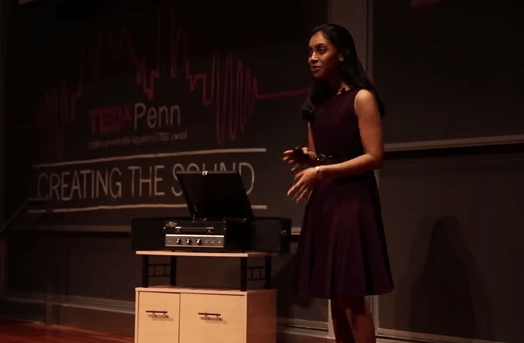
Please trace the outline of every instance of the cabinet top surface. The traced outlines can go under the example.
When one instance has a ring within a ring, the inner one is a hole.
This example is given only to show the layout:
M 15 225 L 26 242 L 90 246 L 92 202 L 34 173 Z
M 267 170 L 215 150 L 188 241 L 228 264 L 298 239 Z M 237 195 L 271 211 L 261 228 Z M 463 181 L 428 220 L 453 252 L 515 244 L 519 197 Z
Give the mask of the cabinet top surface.
M 146 292 L 169 293 L 183 293 L 204 294 L 227 295 L 232 295 L 243 296 L 251 294 L 271 294 L 276 293 L 276 289 L 257 289 L 242 291 L 234 289 L 223 289 L 201 288 L 181 287 L 166 285 L 157 285 L 159 286 L 140 287 L 136 287 L 135 290 L 137 292 Z
M 182 251 L 156 250 L 140 250 L 135 252 L 138 255 L 148 255 L 165 256 L 169 256 L 208 257 L 261 257 L 278 256 L 278 253 L 262 252 L 255 251 L 241 252 L 204 252 Z

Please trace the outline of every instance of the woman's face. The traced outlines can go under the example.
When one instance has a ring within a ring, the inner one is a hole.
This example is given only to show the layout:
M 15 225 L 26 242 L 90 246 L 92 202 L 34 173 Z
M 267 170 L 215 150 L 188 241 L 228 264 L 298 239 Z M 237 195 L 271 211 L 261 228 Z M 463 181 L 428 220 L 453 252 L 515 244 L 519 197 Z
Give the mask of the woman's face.
M 334 77 L 338 72 L 339 66 L 342 56 L 335 47 L 324 35 L 322 31 L 318 31 L 310 38 L 309 47 L 309 54 L 308 63 L 313 76 L 316 79 L 328 79 Z

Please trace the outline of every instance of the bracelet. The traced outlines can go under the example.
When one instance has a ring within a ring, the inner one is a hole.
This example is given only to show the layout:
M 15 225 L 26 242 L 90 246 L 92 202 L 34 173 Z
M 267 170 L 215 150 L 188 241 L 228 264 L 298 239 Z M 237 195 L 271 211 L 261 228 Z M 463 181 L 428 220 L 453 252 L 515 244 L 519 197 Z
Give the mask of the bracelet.
M 322 173 L 320 167 L 321 166 L 317 166 L 315 167 L 317 175 L 322 179 Z

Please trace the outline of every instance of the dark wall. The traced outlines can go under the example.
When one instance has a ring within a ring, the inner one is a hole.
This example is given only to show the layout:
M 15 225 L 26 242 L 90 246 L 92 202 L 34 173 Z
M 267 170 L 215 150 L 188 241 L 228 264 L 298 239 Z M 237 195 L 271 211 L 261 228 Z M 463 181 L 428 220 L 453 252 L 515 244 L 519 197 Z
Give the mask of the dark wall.
M 5 140 L 5 114 L 6 110 L 5 101 L 6 97 L 5 94 L 5 71 L 6 49 L 5 51 L 6 43 L 6 20 L 0 20 L 0 193 L 4 194 L 4 188 L 5 184 L 4 179 L 4 162 Z M 0 222 L 4 222 L 4 195 L 0 196 Z M 4 16 L 8 8 L 6 1 L 0 1 L 0 15 Z
M 309 28 L 327 19 L 327 2 L 323 0 L 249 3 L 241 1 L 216 2 L 158 1 L 76 1 L 40 2 L 23 6 L 14 14 L 9 23 L 7 146 L 9 210 L 13 210 L 26 196 L 43 198 L 54 212 L 44 223 L 56 226 L 101 226 L 109 230 L 128 225 L 132 217 L 181 215 L 187 213 L 174 172 L 178 170 L 237 170 L 241 173 L 252 204 L 256 205 L 257 215 L 291 216 L 295 226 L 300 226 L 303 208 L 286 199 L 285 191 L 291 181 L 289 170 L 281 161 L 282 151 L 306 142 L 305 122 L 301 119 L 300 108 L 310 85 L 306 62 Z M 34 208 L 18 224 L 43 225 L 40 208 Z
M 9 235 L 8 295 L 22 297 L 39 297 L 49 293 L 64 298 L 71 297 L 70 301 L 75 302 L 75 298 L 92 298 L 93 303 L 100 303 L 101 308 L 112 305 L 113 301 L 134 302 L 135 288 L 141 286 L 141 257 L 133 253 L 130 240 L 123 234 L 61 233 L 51 233 L 18 232 Z M 294 262 L 294 255 L 297 245 L 293 242 L 290 254 L 274 257 L 272 267 L 272 286 L 278 290 L 277 311 L 279 317 L 289 321 L 292 326 L 294 320 L 327 323 L 327 301 L 323 300 L 294 298 L 290 293 Z M 178 258 L 177 267 L 177 285 L 184 287 L 222 287 L 237 288 L 240 281 L 239 260 L 227 258 Z M 169 278 L 150 278 L 151 285 L 169 283 Z M 151 257 L 151 263 L 169 263 L 168 258 L 158 257 Z M 248 261 L 250 266 L 263 265 L 263 260 L 253 259 Z M 250 287 L 263 287 L 263 282 L 250 282 Z
M 521 324 L 524 319 L 520 308 L 524 301 L 521 290 L 524 286 L 524 236 L 522 228 L 524 217 L 521 209 L 524 205 L 524 184 L 521 177 L 524 172 L 524 156 L 522 152 L 422 158 L 414 160 L 402 159 L 389 161 L 382 170 L 380 183 L 384 215 L 388 230 L 388 239 L 396 286 L 395 292 L 380 299 L 380 327 L 393 330 L 471 338 L 502 342 L 522 342 Z
M 393 293 L 379 299 L 379 326 L 385 335 L 424 340 L 438 338 L 427 335 L 451 336 L 505 342 L 521 342 L 523 338 L 521 329 L 524 279 L 522 222 L 524 157 L 522 145 L 511 147 L 485 147 L 404 153 L 392 152 L 380 173 L 380 189 L 389 248 L 396 288 Z M 521 82 L 524 70 L 521 62 L 524 52 L 521 42 L 524 25 L 520 19 L 524 11 L 522 1 L 390 1 L 374 1 L 373 52 L 374 78 L 388 109 L 384 124 L 387 143 L 412 143 L 431 140 L 456 139 L 503 135 L 523 135 L 524 123 L 521 113 L 520 95 L 524 89 Z
M 521 1 L 458 0 L 428 1 L 434 5 L 418 7 L 410 6 L 411 3 L 424 3 L 406 0 L 399 1 L 374 0 L 373 57 L 374 79 L 384 98 L 390 115 L 385 118 L 386 141 L 390 143 L 522 134 L 524 126 L 524 118 L 521 114 L 520 95 L 524 89 L 520 81 L 524 75 L 524 68 L 520 62 L 524 56 L 524 48 L 520 43 L 524 30 L 524 24 L 520 19 L 524 13 L 524 7 Z
M 16 221 L 14 229 L 59 230 L 51 234 L 18 231 L 9 237 L 8 294 L 42 294 L 51 291 L 57 295 L 129 302 L 134 300 L 134 288 L 140 285 L 140 259 L 132 252 L 128 235 L 110 233 L 128 230 L 131 218 L 139 216 L 178 216 L 187 213 L 173 169 L 240 170 L 256 215 L 293 217 L 293 226 L 300 226 L 303 208 L 288 200 L 285 192 L 291 180 L 288 167 L 280 161 L 283 150 L 305 142 L 307 133 L 299 111 L 309 83 L 306 65 L 308 30 L 327 18 L 327 2 L 322 0 L 251 3 L 240 1 L 76 1 L 40 1 L 18 8 L 9 19 L 6 175 L 6 211 L 11 214 L 28 196 L 48 199 L 44 206 L 32 206 Z M 288 293 L 295 248 L 293 243 L 292 253 L 275 259 L 273 269 L 275 284 L 279 291 L 278 311 L 279 317 L 327 323 L 327 301 L 291 299 Z M 189 284 L 237 286 L 238 268 L 234 260 L 182 259 L 179 263 L 180 282 Z M 148 110 L 157 106 L 156 123 L 153 109 L 148 122 Z M 151 141 L 139 142 L 140 137 Z

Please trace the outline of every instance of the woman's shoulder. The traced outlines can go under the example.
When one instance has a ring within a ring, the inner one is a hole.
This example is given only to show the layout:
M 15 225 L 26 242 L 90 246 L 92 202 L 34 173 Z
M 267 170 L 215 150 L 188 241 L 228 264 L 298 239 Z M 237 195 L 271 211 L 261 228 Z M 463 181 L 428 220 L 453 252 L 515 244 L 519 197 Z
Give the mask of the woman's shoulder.
M 375 98 L 372 92 L 364 88 L 358 87 L 353 87 L 339 95 L 341 101 L 339 102 L 337 107 L 341 110 L 345 112 L 349 112 L 356 116 L 358 112 L 362 112 L 362 109 L 367 109 L 373 107 L 375 103 Z
M 356 87 L 352 87 L 347 90 L 345 90 L 338 94 L 331 97 L 325 101 L 322 107 L 324 111 L 334 110 L 338 110 L 349 111 L 354 112 L 356 107 L 357 97 L 359 102 L 366 102 L 369 95 L 373 95 L 367 90 L 362 88 Z
M 375 102 L 375 98 L 372 92 L 364 88 L 357 87 L 353 87 L 348 90 L 338 95 L 342 101 L 345 106 L 355 107 L 364 105 Z
M 363 102 L 375 101 L 375 98 L 372 92 L 368 90 L 363 88 L 360 88 L 355 91 L 355 101 L 358 102 L 362 103 Z
M 349 109 L 354 110 L 357 99 L 358 98 L 362 98 L 362 94 L 363 92 L 367 92 L 365 89 L 357 87 L 351 87 L 351 88 L 345 91 L 338 95 L 339 96 L 341 100 L 340 105 L 345 108 Z
M 356 95 L 354 101 L 354 111 L 356 115 L 360 117 L 364 114 L 372 114 L 379 112 L 377 100 L 373 92 L 369 90 L 365 89 L 361 89 Z

